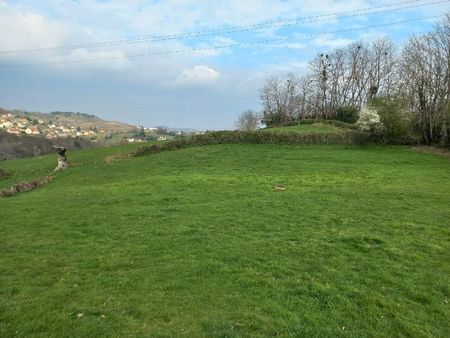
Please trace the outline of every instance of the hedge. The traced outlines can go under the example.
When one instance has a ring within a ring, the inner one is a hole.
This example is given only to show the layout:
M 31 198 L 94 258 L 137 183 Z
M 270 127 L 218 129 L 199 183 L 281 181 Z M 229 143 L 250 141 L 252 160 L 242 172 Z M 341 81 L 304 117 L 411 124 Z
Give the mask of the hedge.
M 356 130 L 359 128 L 354 124 L 348 123 L 336 120 L 318 119 L 302 119 L 304 120 L 299 120 L 287 122 L 275 125 L 273 125 L 267 128 L 275 128 L 280 127 L 293 126 L 319 123 L 333 125 L 333 126 L 345 128 L 350 129 Z
M 189 138 L 151 145 L 140 148 L 134 152 L 133 156 L 139 156 L 147 154 L 158 153 L 164 151 L 184 148 L 192 146 L 196 146 L 220 144 L 362 144 L 373 143 L 366 134 L 354 130 L 343 132 L 317 133 L 299 133 L 295 132 L 285 133 L 268 133 L 257 131 L 221 131 L 211 132 L 200 135 L 196 135 Z

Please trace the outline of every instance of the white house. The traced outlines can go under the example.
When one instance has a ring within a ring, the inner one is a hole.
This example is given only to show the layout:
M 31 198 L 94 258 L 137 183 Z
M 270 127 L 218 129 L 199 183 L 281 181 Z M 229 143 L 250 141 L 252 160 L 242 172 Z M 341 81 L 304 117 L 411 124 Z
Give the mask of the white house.
M 0 123 L 0 126 L 3 128 L 7 128 L 12 127 L 12 122 L 10 121 L 4 121 Z
M 39 130 L 35 127 L 28 127 L 25 131 L 26 134 L 31 135 L 36 135 L 40 134 Z
M 11 134 L 15 134 L 17 135 L 21 133 L 21 131 L 17 128 L 9 128 L 8 127 L 7 132 Z

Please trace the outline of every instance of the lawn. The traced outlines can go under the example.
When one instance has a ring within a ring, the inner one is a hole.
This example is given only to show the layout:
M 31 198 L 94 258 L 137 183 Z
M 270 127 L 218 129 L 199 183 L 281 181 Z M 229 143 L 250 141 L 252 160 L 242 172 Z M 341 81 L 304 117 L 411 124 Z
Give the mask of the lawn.
M 223 145 L 196 147 L 110 162 L 102 161 L 103 157 L 132 149 L 132 147 L 87 150 L 67 153 L 74 166 L 56 175 L 55 180 L 47 186 L 0 201 L 0 336 L 72 337 L 249 337 L 286 336 L 317 337 L 447 337 L 450 331 L 450 203 L 450 160 L 403 147 L 298 146 L 269 145 Z M 0 180 L 2 188 L 14 181 L 45 175 L 56 166 L 54 156 L 2 162 L 0 167 L 15 174 Z

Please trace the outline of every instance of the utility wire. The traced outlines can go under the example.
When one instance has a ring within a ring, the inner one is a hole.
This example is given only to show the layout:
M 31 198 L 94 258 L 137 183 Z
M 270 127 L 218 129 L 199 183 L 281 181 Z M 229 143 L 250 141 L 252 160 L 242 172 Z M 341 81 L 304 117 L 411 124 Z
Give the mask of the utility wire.
M 419 18 L 374 25 L 331 31 L 315 33 L 303 35 L 297 35 L 271 39 L 261 40 L 251 42 L 239 43 L 240 42 L 208 47 L 196 48 L 192 48 L 154 52 L 111 57 L 97 58 L 67 61 L 62 61 L 28 64 L 23 64 L 0 66 L 0 69 L 9 68 L 44 66 L 54 65 L 69 64 L 86 63 L 102 61 L 106 61 L 151 56 L 156 56 L 191 53 L 224 49 L 239 47 L 249 47 L 262 44 L 270 44 L 290 40 L 300 39 L 300 40 L 313 38 L 319 36 L 331 34 L 335 34 L 358 31 L 369 29 L 389 26 L 437 18 L 445 16 L 445 14 L 441 14 L 441 15 Z
M 185 33 L 145 37 L 94 43 L 60 46 L 36 48 L 17 50 L 10 50 L 0 51 L 1 54 L 40 52 L 54 50 L 68 50 L 80 48 L 89 48 L 124 45 L 150 42 L 174 40 L 202 37 L 208 37 L 227 34 L 274 28 L 278 29 L 293 26 L 304 23 L 322 22 L 338 19 L 348 18 L 367 15 L 384 13 L 433 5 L 442 3 L 449 2 L 450 0 L 441 0 L 432 2 L 428 2 L 396 8 L 392 8 L 383 10 L 378 10 L 380 9 L 415 3 L 422 0 L 410 0 L 396 3 L 381 5 L 369 8 L 338 12 L 300 18 L 288 20 L 289 19 L 279 19 L 257 24 L 236 26 L 227 28 L 215 29 Z

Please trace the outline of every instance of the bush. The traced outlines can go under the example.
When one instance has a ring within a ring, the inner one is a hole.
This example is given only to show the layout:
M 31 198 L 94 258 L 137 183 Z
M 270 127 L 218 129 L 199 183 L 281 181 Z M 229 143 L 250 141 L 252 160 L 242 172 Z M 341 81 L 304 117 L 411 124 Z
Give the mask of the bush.
M 356 125 L 340 121 L 335 120 L 317 119 L 301 119 L 303 120 L 299 120 L 282 123 L 268 127 L 268 128 L 283 127 L 300 125 L 305 124 L 313 124 L 320 123 L 327 124 L 339 127 L 350 129 L 359 129 Z
M 341 106 L 336 109 L 334 116 L 336 120 L 348 123 L 356 123 L 358 119 L 359 108 L 354 106 Z
M 381 122 L 380 117 L 375 109 L 367 107 L 363 107 L 360 112 L 358 122 L 357 120 L 357 125 L 361 131 L 366 132 L 372 136 L 380 135 L 384 129 L 383 123 Z
M 384 132 L 383 130 L 384 137 L 387 142 L 398 142 L 412 137 L 412 120 L 400 101 L 387 97 L 373 98 L 370 103 L 370 107 L 376 110 L 384 127 Z
M 286 123 L 286 117 L 283 113 L 279 112 L 265 112 L 267 111 L 263 112 L 263 123 L 267 125 L 266 126 L 270 127 L 284 123 Z

